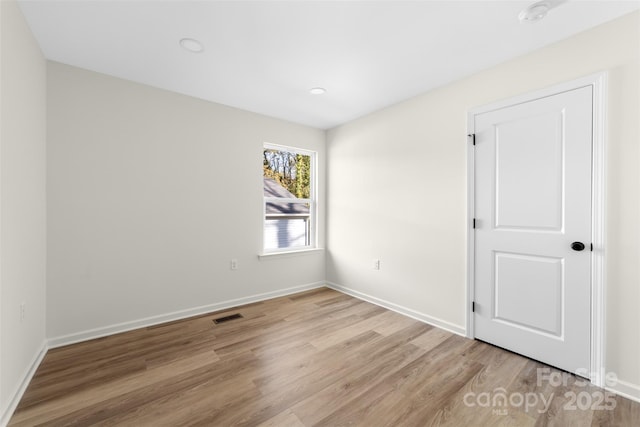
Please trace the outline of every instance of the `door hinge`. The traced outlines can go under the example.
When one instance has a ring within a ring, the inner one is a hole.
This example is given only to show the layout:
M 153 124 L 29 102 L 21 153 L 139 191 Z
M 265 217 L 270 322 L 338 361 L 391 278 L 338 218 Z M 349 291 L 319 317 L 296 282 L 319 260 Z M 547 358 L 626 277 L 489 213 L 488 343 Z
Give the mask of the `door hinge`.
M 468 137 L 470 137 L 472 140 L 472 145 L 476 146 L 476 141 L 475 134 L 469 134 Z
M 591 243 L 590 246 L 590 251 L 594 252 L 593 251 L 593 243 Z
M 472 310 L 470 311 L 475 312 L 475 301 L 473 301 L 471 306 Z
M 475 229 L 476 229 L 476 220 L 477 219 L 473 218 L 472 223 L 472 228 Z

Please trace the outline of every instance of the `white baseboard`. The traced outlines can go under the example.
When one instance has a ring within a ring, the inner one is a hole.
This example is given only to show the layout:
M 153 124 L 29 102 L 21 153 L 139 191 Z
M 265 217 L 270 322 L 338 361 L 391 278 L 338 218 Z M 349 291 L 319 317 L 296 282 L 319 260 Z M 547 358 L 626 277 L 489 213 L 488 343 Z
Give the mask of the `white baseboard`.
M 48 350 L 46 341 L 43 341 L 38 351 L 33 358 L 17 387 L 11 395 L 8 404 L 0 413 L 0 426 L 4 427 L 8 424 L 22 397 Z
M 433 317 L 394 303 L 374 297 L 338 284 L 327 282 L 327 287 L 352 296 L 359 299 L 375 304 L 422 322 L 448 331 L 466 337 L 466 330 L 463 326 L 456 325 L 447 321 Z
M 179 320 L 195 316 L 271 299 L 326 286 L 324 282 L 317 282 L 309 284 L 303 285 L 245 297 L 178 311 L 117 324 L 52 338 L 48 339 L 48 348 L 55 348 L 102 337 L 168 322 Z
M 618 395 L 640 403 L 640 385 L 635 384 L 620 380 L 617 380 L 617 383 L 612 387 L 604 387 L 608 390 Z

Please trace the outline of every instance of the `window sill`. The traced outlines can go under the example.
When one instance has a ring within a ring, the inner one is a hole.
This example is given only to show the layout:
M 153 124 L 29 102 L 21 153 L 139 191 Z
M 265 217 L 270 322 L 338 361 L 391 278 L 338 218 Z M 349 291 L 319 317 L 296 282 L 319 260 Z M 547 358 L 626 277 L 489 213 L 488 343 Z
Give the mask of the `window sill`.
M 267 259 L 274 258 L 295 256 L 306 255 L 319 252 L 324 252 L 324 248 L 313 248 L 309 249 L 304 249 L 287 251 L 277 252 L 269 252 L 258 254 L 259 259 Z

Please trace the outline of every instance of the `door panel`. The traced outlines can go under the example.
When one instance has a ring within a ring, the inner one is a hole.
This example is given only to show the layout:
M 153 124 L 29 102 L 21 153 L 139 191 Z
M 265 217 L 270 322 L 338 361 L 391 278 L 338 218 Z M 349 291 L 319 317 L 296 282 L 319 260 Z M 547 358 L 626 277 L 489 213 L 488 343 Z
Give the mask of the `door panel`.
M 589 86 L 476 115 L 473 119 L 476 137 L 475 158 L 475 245 L 475 337 L 569 371 L 590 368 L 590 333 L 591 257 L 588 249 L 591 239 L 592 88 Z M 575 241 L 583 242 L 588 248 L 581 252 L 571 250 L 571 243 Z
M 563 260 L 558 258 L 525 255 L 494 252 L 495 258 L 494 291 L 494 310 L 493 317 L 507 325 L 511 325 L 545 333 L 558 337 L 562 335 L 564 277 Z M 539 315 L 545 313 L 544 317 Z
M 496 124 L 495 131 L 496 177 L 496 187 L 494 191 L 496 202 L 495 228 L 506 228 L 526 230 L 542 230 L 561 231 L 563 224 L 563 161 L 564 143 L 563 112 L 555 113 L 534 117 L 523 117 L 510 122 Z

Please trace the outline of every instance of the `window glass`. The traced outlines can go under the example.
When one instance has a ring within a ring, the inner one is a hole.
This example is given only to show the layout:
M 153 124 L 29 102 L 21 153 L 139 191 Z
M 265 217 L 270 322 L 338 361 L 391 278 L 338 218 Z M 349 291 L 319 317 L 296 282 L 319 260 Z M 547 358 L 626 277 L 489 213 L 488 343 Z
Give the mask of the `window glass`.
M 313 177 L 315 157 L 314 153 L 287 147 L 264 146 L 263 155 L 264 236 L 264 249 L 268 251 L 294 249 L 314 246 L 313 240 L 315 223 L 315 204 L 313 186 Z

